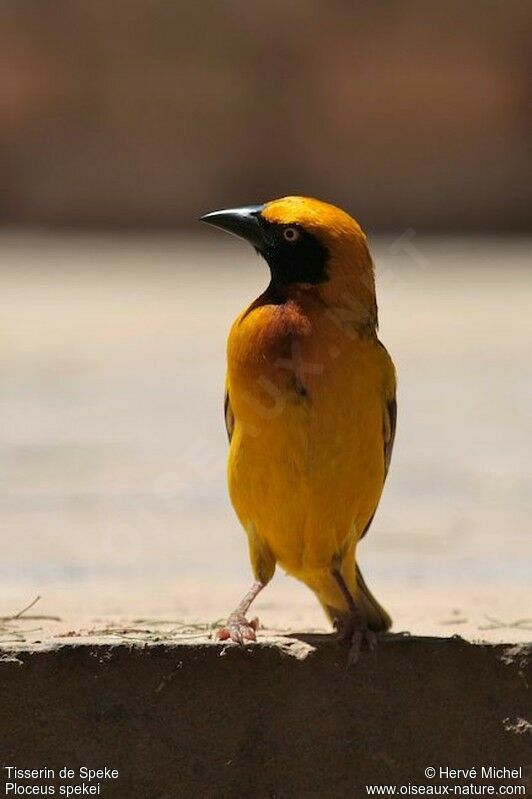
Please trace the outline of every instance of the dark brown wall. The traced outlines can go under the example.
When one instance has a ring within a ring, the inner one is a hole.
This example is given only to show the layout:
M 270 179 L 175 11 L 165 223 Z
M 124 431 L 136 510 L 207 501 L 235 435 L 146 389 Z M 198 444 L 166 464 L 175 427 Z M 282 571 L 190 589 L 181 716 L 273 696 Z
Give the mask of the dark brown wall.
M 530 127 L 530 92 L 527 81 L 532 4 L 526 0 L 467 2 L 315 2 L 311 0 L 271 0 L 267 3 L 164 0 L 3 0 L 0 4 L 0 216 L 8 223 L 190 225 L 200 211 L 235 203 L 263 200 L 288 193 L 309 193 L 344 204 L 370 228 L 521 230 L 528 227 L 532 176 L 527 152 Z
M 141 646 L 116 638 L 117 646 L 67 644 L 42 652 L 7 652 L 0 661 L 1 765 L 52 769 L 88 767 L 118 769 L 119 779 L 102 781 L 100 795 L 106 799 L 242 799 L 360 799 L 367 796 L 366 785 L 406 785 L 443 786 L 474 785 L 477 797 L 488 784 L 514 787 L 531 784 L 530 747 L 530 646 L 474 646 L 462 640 L 389 636 L 382 640 L 376 653 L 365 652 L 354 668 L 346 666 L 346 652 L 329 636 L 295 635 L 282 647 L 271 643 L 223 649 L 211 644 L 184 645 L 174 638 L 165 645 Z M 480 769 L 490 767 L 522 770 L 520 778 L 486 779 Z M 477 769 L 473 779 L 440 778 L 439 767 Z M 300 637 L 316 648 L 302 659 L 287 654 L 289 642 L 296 646 Z M 82 780 L 16 780 L 21 785 L 55 785 L 82 784 Z M 427 767 L 435 768 L 436 778 L 425 777 Z M 8 772 L 1 770 L 2 780 L 7 783 Z

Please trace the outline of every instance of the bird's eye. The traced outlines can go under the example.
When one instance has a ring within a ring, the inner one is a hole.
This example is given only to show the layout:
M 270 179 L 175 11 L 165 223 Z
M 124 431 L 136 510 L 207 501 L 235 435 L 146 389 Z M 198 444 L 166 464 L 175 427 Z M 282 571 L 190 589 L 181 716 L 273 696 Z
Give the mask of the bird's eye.
M 300 236 L 300 233 L 298 229 L 294 227 L 288 227 L 283 230 L 283 236 L 286 241 L 292 243 L 298 240 Z

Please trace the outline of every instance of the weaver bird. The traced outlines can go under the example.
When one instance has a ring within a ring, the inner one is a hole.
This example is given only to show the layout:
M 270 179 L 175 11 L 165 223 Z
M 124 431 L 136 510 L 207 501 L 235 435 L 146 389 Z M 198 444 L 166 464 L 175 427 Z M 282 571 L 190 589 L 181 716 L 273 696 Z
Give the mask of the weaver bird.
M 228 338 L 225 418 L 229 441 L 228 481 L 231 500 L 247 536 L 255 583 L 219 632 L 219 638 L 241 642 L 254 639 L 258 621 L 245 619 L 252 602 L 273 576 L 277 563 L 313 591 L 342 638 L 351 643 L 351 659 L 356 659 L 364 642 L 373 649 L 376 632 L 388 630 L 392 621 L 367 588 L 356 562 L 356 547 L 371 525 L 389 468 L 396 423 L 396 381 L 393 361 L 377 337 L 377 308 L 373 265 L 362 229 L 350 215 L 335 206 L 314 199 L 291 196 L 262 205 L 217 211 L 204 215 L 200 220 L 249 241 L 266 261 L 272 277 L 267 288 L 234 322 Z

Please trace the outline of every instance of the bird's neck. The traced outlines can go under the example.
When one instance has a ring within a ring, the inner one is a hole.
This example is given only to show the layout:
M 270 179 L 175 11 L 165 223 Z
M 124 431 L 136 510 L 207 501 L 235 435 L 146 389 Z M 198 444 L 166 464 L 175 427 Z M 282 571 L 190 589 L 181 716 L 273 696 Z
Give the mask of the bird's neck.
M 307 314 L 313 315 L 314 313 L 325 314 L 341 329 L 349 328 L 356 330 L 358 334 L 364 337 L 375 336 L 378 328 L 378 315 L 373 274 L 355 282 L 351 274 L 349 282 L 327 282 L 316 285 L 296 283 L 281 286 L 272 281 L 260 299 L 261 304 L 270 304 L 277 305 L 294 303 Z

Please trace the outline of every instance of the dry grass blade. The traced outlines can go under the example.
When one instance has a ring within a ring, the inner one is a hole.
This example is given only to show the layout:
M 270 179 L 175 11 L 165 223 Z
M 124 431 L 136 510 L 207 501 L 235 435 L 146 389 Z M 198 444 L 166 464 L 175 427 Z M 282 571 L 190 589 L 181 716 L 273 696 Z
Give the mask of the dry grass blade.
M 27 611 L 34 607 L 40 600 L 42 596 L 38 595 L 31 603 L 16 613 L 8 616 L 0 616 L 0 623 L 3 624 L 19 620 L 23 618 L 25 620 L 38 620 L 61 621 L 60 617 L 48 615 L 26 615 Z

